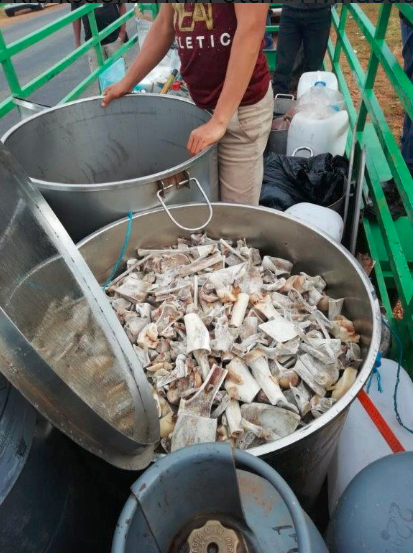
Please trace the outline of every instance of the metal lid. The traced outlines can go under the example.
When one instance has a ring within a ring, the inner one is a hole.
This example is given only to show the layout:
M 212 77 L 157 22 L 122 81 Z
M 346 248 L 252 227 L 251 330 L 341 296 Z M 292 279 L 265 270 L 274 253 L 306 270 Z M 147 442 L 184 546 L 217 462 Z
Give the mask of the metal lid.
M 0 145 L 0 335 L 0 370 L 25 397 L 52 423 L 80 445 L 114 465 L 126 469 L 141 469 L 148 465 L 152 457 L 153 445 L 159 438 L 159 424 L 155 404 L 142 369 L 132 348 L 105 296 L 76 247 L 46 202 L 11 155 Z

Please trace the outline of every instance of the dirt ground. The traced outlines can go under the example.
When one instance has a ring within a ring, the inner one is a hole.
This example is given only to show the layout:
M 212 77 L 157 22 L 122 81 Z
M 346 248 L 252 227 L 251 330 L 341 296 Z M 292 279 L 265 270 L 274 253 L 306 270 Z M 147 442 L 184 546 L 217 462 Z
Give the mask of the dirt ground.
M 392 131 L 398 142 L 403 124 L 404 114 L 403 108 L 395 92 L 389 82 L 383 70 L 379 68 L 375 85 L 375 92 Z M 368 65 L 371 53 L 371 48 L 364 36 L 358 25 L 353 18 L 349 18 L 346 25 L 347 34 L 362 66 L 363 70 L 367 70 Z M 403 65 L 401 36 L 398 9 L 393 9 L 390 20 L 385 39 L 389 47 L 401 65 Z M 341 55 L 341 65 L 352 93 L 354 105 L 358 106 L 360 100 L 357 86 L 346 58 L 344 54 Z M 381 7 L 381 5 L 366 4 L 361 6 L 373 23 L 376 24 Z

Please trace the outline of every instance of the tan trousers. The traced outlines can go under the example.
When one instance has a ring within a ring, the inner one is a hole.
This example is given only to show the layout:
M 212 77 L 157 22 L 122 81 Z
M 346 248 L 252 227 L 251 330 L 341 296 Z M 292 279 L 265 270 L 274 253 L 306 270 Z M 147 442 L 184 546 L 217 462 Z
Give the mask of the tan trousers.
M 253 106 L 239 107 L 230 123 L 226 133 L 218 145 L 219 174 L 221 201 L 226 202 L 253 205 L 258 205 L 262 185 L 264 166 L 263 156 L 268 140 L 272 125 L 274 102 L 271 83 L 265 98 Z
M 112 55 L 124 44 L 121 39 L 117 39 L 117 40 L 113 42 L 108 44 L 102 45 L 102 49 L 104 60 L 108 59 Z M 88 59 L 90 71 L 91 73 L 98 69 L 99 65 L 95 48 L 92 48 L 88 53 Z M 94 95 L 100 95 L 99 83 L 97 80 L 88 90 Z

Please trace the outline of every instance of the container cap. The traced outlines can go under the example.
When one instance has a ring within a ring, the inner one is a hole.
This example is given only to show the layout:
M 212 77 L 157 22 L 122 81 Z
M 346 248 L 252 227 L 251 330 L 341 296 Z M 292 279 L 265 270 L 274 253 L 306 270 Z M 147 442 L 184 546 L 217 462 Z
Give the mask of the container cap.
M 33 405 L 49 421 L 80 445 L 117 467 L 133 470 L 145 468 L 152 459 L 153 445 L 159 438 L 159 424 L 155 404 L 143 371 L 128 339 L 102 290 L 65 230 L 44 199 L 8 151 L 0 143 L 0 302 L 0 371 Z

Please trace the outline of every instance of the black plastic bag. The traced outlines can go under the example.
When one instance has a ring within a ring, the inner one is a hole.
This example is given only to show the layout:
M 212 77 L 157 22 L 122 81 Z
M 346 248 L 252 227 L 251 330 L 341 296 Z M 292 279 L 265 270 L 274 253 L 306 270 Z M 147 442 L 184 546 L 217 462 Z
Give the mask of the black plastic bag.
M 292 157 L 270 153 L 265 161 L 263 184 L 260 201 L 261 205 L 283 211 L 298 203 L 305 202 L 312 203 L 327 207 L 335 203 L 344 195 L 345 181 L 348 171 L 348 160 L 341 156 L 334 157 L 330 154 L 324 154 L 309 158 Z

